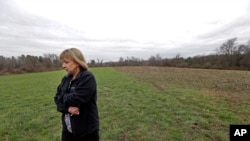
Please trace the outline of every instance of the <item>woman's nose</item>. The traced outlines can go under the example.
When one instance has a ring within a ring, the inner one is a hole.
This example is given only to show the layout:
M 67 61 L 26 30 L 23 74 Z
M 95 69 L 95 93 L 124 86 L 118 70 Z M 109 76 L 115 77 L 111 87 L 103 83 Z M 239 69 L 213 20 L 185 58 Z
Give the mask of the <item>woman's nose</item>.
M 65 68 L 65 63 L 62 63 L 62 68 Z

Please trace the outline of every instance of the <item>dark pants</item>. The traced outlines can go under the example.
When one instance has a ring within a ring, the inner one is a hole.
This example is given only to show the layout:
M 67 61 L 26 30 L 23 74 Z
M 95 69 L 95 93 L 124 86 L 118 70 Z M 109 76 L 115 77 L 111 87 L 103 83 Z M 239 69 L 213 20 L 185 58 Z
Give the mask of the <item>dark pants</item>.
M 99 141 L 99 135 L 98 131 L 94 132 L 90 134 L 88 134 L 80 138 L 74 138 L 72 133 L 65 131 L 62 132 L 62 137 L 61 141 Z

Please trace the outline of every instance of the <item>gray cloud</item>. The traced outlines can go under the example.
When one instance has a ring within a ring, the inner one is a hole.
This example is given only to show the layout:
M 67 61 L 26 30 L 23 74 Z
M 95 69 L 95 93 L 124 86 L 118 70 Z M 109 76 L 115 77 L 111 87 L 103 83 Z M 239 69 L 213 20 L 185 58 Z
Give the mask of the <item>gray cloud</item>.
M 75 30 L 65 25 L 60 24 L 54 21 L 49 20 L 41 17 L 30 14 L 28 12 L 22 11 L 16 8 L 5 1 L 1 1 L 0 30 L 0 34 L 1 40 L 0 49 L 2 50 L 0 54 L 3 54 L 8 56 L 32 53 L 36 55 L 38 54 L 42 55 L 44 53 L 50 53 L 57 52 L 63 48 L 63 45 L 80 41 L 86 41 L 86 40 L 90 41 L 91 40 L 83 37 L 84 33 Z
M 238 37 L 239 43 L 244 43 L 250 39 L 250 7 L 245 15 L 228 23 L 224 23 L 220 21 L 214 21 L 210 23 L 211 30 L 189 38 L 186 41 L 169 39 L 166 36 L 166 41 L 143 41 L 133 39 L 111 38 L 99 38 L 89 37 L 85 32 L 63 24 L 56 21 L 35 15 L 19 9 L 11 0 L 0 0 L 0 55 L 9 56 L 18 56 L 22 54 L 38 55 L 42 55 L 46 53 L 52 53 L 59 54 L 64 49 L 70 47 L 78 47 L 83 51 L 88 59 L 102 59 L 105 61 L 117 60 L 121 57 L 129 57 L 133 56 L 137 58 L 147 59 L 153 55 L 159 54 L 163 57 L 171 58 L 180 53 L 181 56 L 185 57 L 197 55 L 201 55 L 215 53 L 215 49 L 219 47 L 224 42 L 229 38 Z

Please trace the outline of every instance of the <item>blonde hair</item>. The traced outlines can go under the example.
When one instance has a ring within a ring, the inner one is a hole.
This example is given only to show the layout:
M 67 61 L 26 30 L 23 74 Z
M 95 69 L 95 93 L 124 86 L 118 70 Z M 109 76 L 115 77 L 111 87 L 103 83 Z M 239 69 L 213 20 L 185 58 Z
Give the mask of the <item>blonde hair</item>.
M 87 64 L 84 56 L 80 50 L 76 48 L 68 48 L 70 49 L 65 49 L 60 55 L 60 57 L 59 55 L 61 61 L 63 61 L 65 59 L 70 59 L 74 61 L 76 63 L 80 65 L 81 69 L 86 70 L 88 69 L 88 65 Z

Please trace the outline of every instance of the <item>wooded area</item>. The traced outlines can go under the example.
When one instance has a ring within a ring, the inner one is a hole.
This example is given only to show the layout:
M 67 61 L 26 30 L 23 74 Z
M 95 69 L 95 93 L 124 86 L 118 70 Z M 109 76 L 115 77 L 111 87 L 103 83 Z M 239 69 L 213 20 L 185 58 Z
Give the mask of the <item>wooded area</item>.
M 54 54 L 44 54 L 44 56 L 37 56 L 27 55 L 23 55 L 16 57 L 7 58 L 3 56 L 0 56 L 0 75 L 13 74 L 25 73 L 34 72 L 40 72 L 45 71 L 56 70 L 61 68 L 59 59 L 58 55 Z
M 236 44 L 237 38 L 232 38 L 230 39 L 229 39 L 218 48 L 216 49 L 215 54 L 209 55 L 201 55 L 192 57 L 184 58 L 179 54 L 177 54 L 175 58 L 163 58 L 158 54 L 154 56 L 151 56 L 148 60 L 144 60 L 139 58 L 134 57 L 120 58 L 118 62 L 111 62 L 103 63 L 99 61 L 97 63 L 93 60 L 91 61 L 90 66 L 151 66 L 174 67 L 193 68 L 214 69 L 225 69 L 246 70 L 250 70 L 250 40 L 245 44 Z
M 230 38 L 218 48 L 216 49 L 216 53 L 212 55 L 203 55 L 185 58 L 181 57 L 178 53 L 175 58 L 162 58 L 159 54 L 152 56 L 147 60 L 140 59 L 135 57 L 125 57 L 127 58 L 120 57 L 119 62 L 104 62 L 101 60 L 91 60 L 88 63 L 90 67 L 95 67 L 118 66 L 148 66 L 175 67 L 192 68 L 215 69 L 227 69 L 246 70 L 250 70 L 250 40 L 245 44 L 236 44 L 237 38 Z M 61 64 L 58 55 L 54 54 L 44 54 L 44 56 L 23 55 L 16 57 L 8 57 L 0 56 L 0 75 L 12 74 L 32 72 L 37 72 L 53 70 L 61 69 Z

